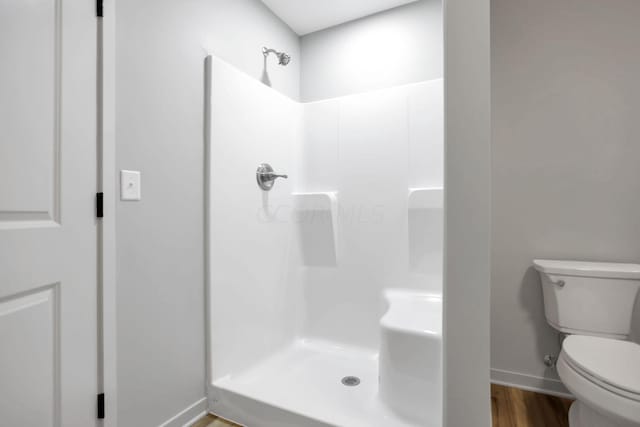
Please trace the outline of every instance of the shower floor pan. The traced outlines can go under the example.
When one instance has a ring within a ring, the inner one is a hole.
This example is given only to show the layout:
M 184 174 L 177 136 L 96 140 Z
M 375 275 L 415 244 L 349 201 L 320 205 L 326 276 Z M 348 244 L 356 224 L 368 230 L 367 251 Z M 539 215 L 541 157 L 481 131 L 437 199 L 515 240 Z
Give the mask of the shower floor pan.
M 441 397 L 442 393 L 441 366 L 442 329 L 441 325 L 442 301 L 440 297 L 403 290 L 391 290 L 384 293 L 389 308 L 380 321 L 381 335 L 380 352 L 316 339 L 300 339 L 264 361 L 239 374 L 214 381 L 209 390 L 209 409 L 216 414 L 249 427 L 436 427 L 441 426 Z
M 377 353 L 358 348 L 339 346 L 321 340 L 299 340 L 269 359 L 237 376 L 224 378 L 214 382 L 210 390 L 210 410 L 216 414 L 249 427 L 325 427 L 329 426 L 350 427 L 416 427 L 416 424 L 404 420 L 392 412 L 378 397 L 378 358 Z M 361 381 L 357 386 L 343 385 L 342 379 L 349 376 L 356 377 Z

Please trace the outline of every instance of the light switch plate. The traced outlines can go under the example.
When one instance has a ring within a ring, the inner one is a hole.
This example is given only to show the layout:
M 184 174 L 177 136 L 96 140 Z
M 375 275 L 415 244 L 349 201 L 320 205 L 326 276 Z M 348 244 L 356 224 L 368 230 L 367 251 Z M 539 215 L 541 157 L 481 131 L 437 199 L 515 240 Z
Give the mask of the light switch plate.
M 141 174 L 139 171 L 121 170 L 120 174 L 121 194 L 121 200 L 126 201 L 134 201 L 141 200 Z

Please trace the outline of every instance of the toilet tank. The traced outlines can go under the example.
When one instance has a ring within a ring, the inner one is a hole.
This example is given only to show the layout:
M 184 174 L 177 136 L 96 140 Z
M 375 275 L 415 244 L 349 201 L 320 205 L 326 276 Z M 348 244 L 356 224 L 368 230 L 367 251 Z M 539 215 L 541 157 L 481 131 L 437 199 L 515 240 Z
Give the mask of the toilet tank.
M 540 274 L 542 286 L 546 319 L 551 326 L 563 333 L 589 335 L 620 339 L 628 339 L 631 327 L 633 310 L 636 297 L 640 288 L 640 264 L 607 263 L 551 260 L 533 260 L 534 267 Z

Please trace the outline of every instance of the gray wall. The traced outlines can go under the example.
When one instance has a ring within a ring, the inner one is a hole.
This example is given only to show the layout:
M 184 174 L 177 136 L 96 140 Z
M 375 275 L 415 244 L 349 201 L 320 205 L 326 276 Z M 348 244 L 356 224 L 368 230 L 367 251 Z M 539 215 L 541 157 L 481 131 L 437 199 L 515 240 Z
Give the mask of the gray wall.
M 533 258 L 548 258 L 639 262 L 640 258 L 640 87 L 637 80 L 640 75 L 640 3 L 636 0 L 539 0 L 492 0 L 493 218 L 491 335 L 493 379 L 562 391 L 554 370 L 545 369 L 542 360 L 544 354 L 558 354 L 559 347 L 556 335 L 545 321 L 539 279 L 530 266 Z
M 444 310 L 444 427 L 489 427 L 491 423 L 491 410 L 489 390 L 489 317 L 491 210 L 490 33 L 490 0 L 448 0 L 444 3 L 445 35 L 445 237 Z
M 423 0 L 417 2 L 307 35 L 302 38 L 302 59 L 301 100 L 307 102 L 362 92 L 443 77 L 442 0 Z
M 258 79 L 261 75 L 263 66 L 261 47 L 266 44 L 290 52 L 294 61 L 285 69 L 271 63 L 271 79 L 274 87 L 292 97 L 298 98 L 300 58 L 298 37 L 256 0 L 195 0 L 187 1 L 155 0 L 151 6 L 148 0 L 122 0 L 117 3 L 117 68 L 116 72 L 117 100 L 117 168 L 142 170 L 142 202 L 118 202 L 117 223 L 118 414 L 120 427 L 141 427 L 158 425 L 205 396 L 204 272 L 203 187 L 204 166 L 203 145 L 204 59 L 209 50 Z

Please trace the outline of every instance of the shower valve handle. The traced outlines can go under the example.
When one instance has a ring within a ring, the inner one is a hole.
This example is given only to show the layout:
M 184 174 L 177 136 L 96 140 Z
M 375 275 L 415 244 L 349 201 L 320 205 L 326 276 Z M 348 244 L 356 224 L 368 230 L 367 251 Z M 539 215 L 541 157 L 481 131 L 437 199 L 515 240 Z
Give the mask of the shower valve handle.
M 265 191 L 269 191 L 273 188 L 275 180 L 278 178 L 282 178 L 287 179 L 289 175 L 283 174 L 276 174 L 271 166 L 267 162 L 259 165 L 256 171 L 256 177 L 257 183 L 260 188 Z
M 278 178 L 282 178 L 287 179 L 288 177 L 289 176 L 285 174 L 281 175 L 273 173 L 269 173 L 267 172 L 265 173 L 261 173 L 265 180 L 274 180 Z

